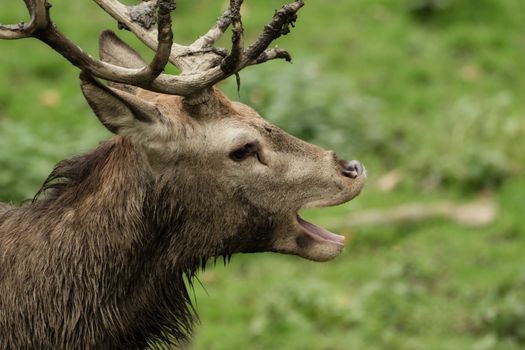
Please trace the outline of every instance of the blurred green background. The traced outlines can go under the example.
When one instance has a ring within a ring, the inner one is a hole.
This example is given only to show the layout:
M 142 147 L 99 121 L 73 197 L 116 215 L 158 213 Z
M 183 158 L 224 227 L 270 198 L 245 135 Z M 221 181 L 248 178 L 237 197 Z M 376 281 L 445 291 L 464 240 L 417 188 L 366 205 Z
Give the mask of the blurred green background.
M 292 257 L 269 254 L 235 256 L 229 266 L 211 266 L 199 276 L 203 286 L 196 284 L 195 292 L 202 325 L 198 327 L 191 349 L 438 349 L 509 350 L 525 348 L 525 182 L 525 2 L 521 0 L 370 0 L 309 1 L 301 12 L 293 33 L 277 41 L 293 54 L 293 65 L 275 61 L 242 71 L 240 99 L 256 108 L 264 116 L 292 134 L 337 151 L 348 159 L 361 159 L 368 169 L 369 181 L 360 198 L 344 206 L 308 211 L 304 215 L 346 236 L 349 242 L 344 255 L 329 263 L 318 264 Z M 64 158 L 88 150 L 110 136 L 91 114 L 78 89 L 78 70 L 35 39 L 0 41 L 0 200 L 17 203 L 33 196 L 56 162 Z M 61 30 L 88 51 L 96 54 L 98 33 L 105 28 L 117 29 L 115 23 L 90 0 L 54 1 L 52 15 Z M 187 43 L 205 31 L 226 5 L 225 1 L 195 0 L 178 2 L 174 23 L 176 41 Z M 247 39 L 254 39 L 275 10 L 282 5 L 280 0 L 246 0 L 243 12 Z M 0 12 L 0 23 L 14 23 L 28 18 L 22 1 L 3 1 Z M 474 209 L 462 220 L 452 220 L 465 203 L 489 203 L 489 211 Z M 221 85 L 231 98 L 238 98 L 233 78 Z M 149 58 L 151 54 L 125 32 L 121 35 Z M 378 225 L 365 221 L 353 223 L 371 213 L 384 220 Z M 402 215 L 408 203 L 418 216 Z

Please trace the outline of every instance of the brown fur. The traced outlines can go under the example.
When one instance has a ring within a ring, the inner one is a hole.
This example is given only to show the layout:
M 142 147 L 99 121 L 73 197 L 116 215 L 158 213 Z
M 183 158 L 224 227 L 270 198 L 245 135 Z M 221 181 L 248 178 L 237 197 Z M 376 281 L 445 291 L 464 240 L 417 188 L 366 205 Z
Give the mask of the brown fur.
M 0 215 L 9 210 L 13 208 L 9 205 L 4 203 L 0 203 Z
M 126 139 L 118 138 L 103 144 L 92 153 L 59 163 L 43 187 L 43 193 L 32 204 L 0 214 L 0 291 L 0 327 L 1 349 L 136 349 L 145 347 L 156 339 L 171 342 L 184 342 L 191 329 L 193 313 L 183 277 L 191 278 L 209 257 L 226 256 L 239 249 L 256 250 L 257 246 L 247 247 L 239 240 L 216 242 L 214 232 L 244 229 L 231 217 L 217 217 L 218 210 L 209 210 L 214 204 L 212 191 L 206 189 L 206 181 L 184 182 L 176 189 L 162 179 L 154 184 L 143 165 L 143 156 Z M 264 225 L 252 231 L 255 235 L 269 230 Z M 253 208 L 247 203 L 242 210 L 249 213 Z M 179 175 L 184 179 L 184 170 Z

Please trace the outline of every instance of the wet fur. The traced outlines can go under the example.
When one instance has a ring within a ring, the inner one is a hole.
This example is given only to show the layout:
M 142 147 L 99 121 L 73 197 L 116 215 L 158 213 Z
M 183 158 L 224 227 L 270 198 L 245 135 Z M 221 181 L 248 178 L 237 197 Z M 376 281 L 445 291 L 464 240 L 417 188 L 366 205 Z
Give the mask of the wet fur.
M 221 208 L 213 211 L 216 196 L 209 179 L 186 175 L 184 169 L 177 169 L 166 177 L 153 177 L 146 163 L 144 154 L 125 138 L 117 137 L 97 147 L 95 151 L 59 163 L 33 202 L 17 209 L 0 203 L 0 349 L 128 349 L 161 348 L 166 345 L 184 343 L 189 337 L 195 317 L 186 285 L 210 257 L 227 256 L 236 251 L 261 251 L 268 243 L 265 233 L 270 231 L 271 222 L 270 215 L 258 211 L 242 199 L 242 193 L 235 193 L 239 208 L 233 208 L 238 215 L 226 216 Z M 242 216 L 250 218 L 251 227 L 243 227 Z M 238 239 L 240 230 L 245 233 L 243 241 Z

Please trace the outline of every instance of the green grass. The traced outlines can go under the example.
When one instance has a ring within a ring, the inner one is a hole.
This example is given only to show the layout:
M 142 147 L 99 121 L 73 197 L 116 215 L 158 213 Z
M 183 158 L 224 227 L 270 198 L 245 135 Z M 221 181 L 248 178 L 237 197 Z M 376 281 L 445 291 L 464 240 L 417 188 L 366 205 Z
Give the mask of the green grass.
M 523 347 L 523 333 L 525 300 L 524 231 L 518 226 L 519 217 L 525 208 L 522 198 L 525 193 L 522 182 L 506 184 L 498 198 L 502 213 L 497 223 L 482 229 L 465 229 L 454 224 L 438 220 L 422 224 L 351 231 L 343 228 L 342 232 L 353 239 L 342 256 L 329 264 L 318 264 L 299 260 L 293 257 L 266 255 L 234 257 L 230 265 L 213 267 L 200 276 L 207 291 L 197 287 L 198 308 L 203 322 L 195 338 L 194 349 L 229 349 L 236 348 L 259 349 L 519 349 Z M 311 211 L 311 217 L 332 215 L 329 209 Z M 375 193 L 364 193 L 361 202 L 374 202 Z M 386 201 L 395 200 L 398 194 L 389 194 Z
M 431 349 L 520 350 L 525 344 L 525 230 L 522 218 L 525 208 L 525 5 L 522 0 L 347 0 L 343 1 L 307 1 L 291 34 L 277 41 L 290 50 L 294 58 L 293 66 L 276 61 L 241 72 L 241 98 L 285 130 L 365 163 L 371 178 L 361 197 L 345 206 L 305 212 L 315 222 L 329 224 L 356 210 L 381 207 L 389 208 L 410 202 L 432 202 L 445 198 L 463 203 L 480 195 L 493 197 L 500 207 L 496 221 L 488 227 L 472 229 L 442 220 L 411 224 L 360 228 L 338 227 L 350 240 L 344 254 L 332 262 L 320 265 L 291 257 L 267 254 L 234 257 L 230 266 L 210 266 L 200 277 L 206 291 L 197 284 L 195 292 L 202 321 L 191 349 Z M 32 196 L 57 161 L 95 146 L 110 135 L 98 124 L 80 94 L 76 69 L 34 39 L 0 42 L 0 199 L 17 203 Z M 97 48 L 96 32 L 117 26 L 90 1 L 55 1 L 52 14 L 62 31 L 93 54 Z M 188 43 L 213 23 L 225 1 L 180 1 L 174 18 L 176 39 Z M 248 40 L 254 39 L 280 1 L 246 0 L 244 19 Z M 0 23 L 16 22 L 26 15 L 22 0 L 0 5 Z M 375 183 L 382 174 L 397 168 L 404 177 L 394 192 L 381 193 Z M 230 80 L 220 86 L 235 99 L 235 83 Z M 127 32 L 121 35 L 151 57 Z

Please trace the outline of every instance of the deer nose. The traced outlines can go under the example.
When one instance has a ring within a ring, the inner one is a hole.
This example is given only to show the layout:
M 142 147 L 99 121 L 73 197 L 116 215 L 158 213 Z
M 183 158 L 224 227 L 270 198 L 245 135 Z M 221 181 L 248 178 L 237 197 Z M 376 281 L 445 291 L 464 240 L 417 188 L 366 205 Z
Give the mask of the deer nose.
M 352 161 L 346 161 L 341 165 L 343 165 L 343 169 L 342 174 L 347 177 L 354 179 L 363 174 L 364 170 L 363 166 L 359 161 L 355 160 L 350 160 Z

